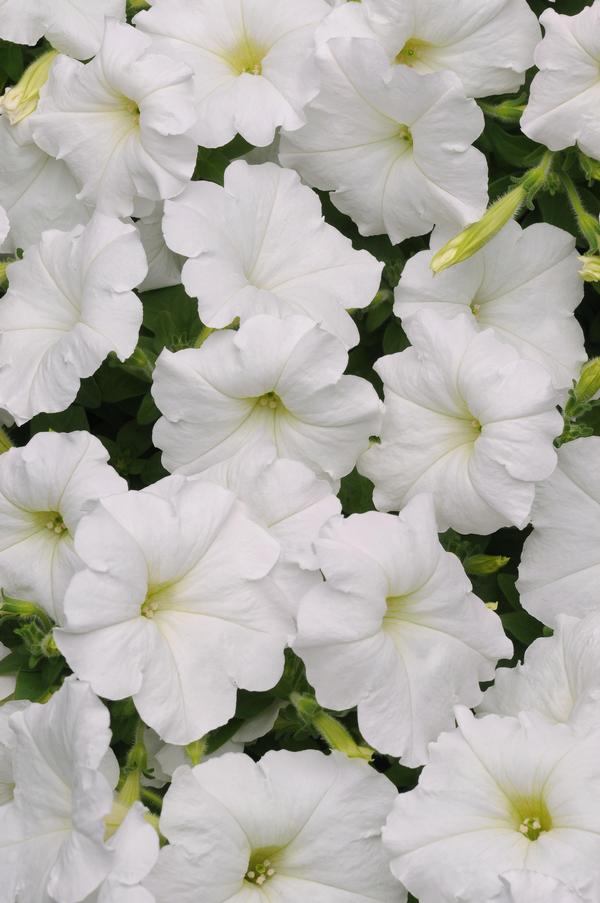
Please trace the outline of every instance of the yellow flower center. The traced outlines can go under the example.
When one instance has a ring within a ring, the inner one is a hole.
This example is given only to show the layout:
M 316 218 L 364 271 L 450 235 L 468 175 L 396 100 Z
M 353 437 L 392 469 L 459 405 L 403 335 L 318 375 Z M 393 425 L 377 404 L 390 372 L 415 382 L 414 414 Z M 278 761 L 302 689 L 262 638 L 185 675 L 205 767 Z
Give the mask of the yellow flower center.
M 243 39 L 230 51 L 225 55 L 225 59 L 236 75 L 248 74 L 258 76 L 262 75 L 262 62 L 267 52 L 266 49 L 256 44 L 246 35 Z
M 283 407 L 281 400 L 275 392 L 271 391 L 260 397 L 257 402 L 257 406 L 274 411 Z
M 397 136 L 404 146 L 406 150 L 412 147 L 413 143 L 413 139 L 411 131 L 409 127 L 405 124 L 399 124 L 398 127 Z
M 121 105 L 123 112 L 129 116 L 133 122 L 133 125 L 137 127 L 139 125 L 140 115 L 140 110 L 137 102 L 124 96 L 122 98 Z
M 57 512 L 43 512 L 38 515 L 40 521 L 49 532 L 61 537 L 68 534 L 68 529 L 61 515 Z
M 552 819 L 544 800 L 540 797 L 533 798 L 511 798 L 510 800 L 513 810 L 514 825 L 521 835 L 531 841 L 536 841 L 542 833 L 550 831 L 552 827 Z
M 405 44 L 395 57 L 395 63 L 404 65 L 413 66 L 419 61 L 423 50 L 430 46 L 428 43 L 417 38 L 410 38 Z
M 251 854 L 244 880 L 251 884 L 261 887 L 277 873 L 273 863 L 273 857 L 277 852 L 277 848 L 263 849 L 254 850 Z
M 173 581 L 155 585 L 149 585 L 146 598 L 141 606 L 141 615 L 149 619 L 153 619 L 159 609 L 161 608 L 165 609 L 170 607 L 169 602 L 173 600 L 173 595 L 169 591 L 176 585 L 177 581 Z

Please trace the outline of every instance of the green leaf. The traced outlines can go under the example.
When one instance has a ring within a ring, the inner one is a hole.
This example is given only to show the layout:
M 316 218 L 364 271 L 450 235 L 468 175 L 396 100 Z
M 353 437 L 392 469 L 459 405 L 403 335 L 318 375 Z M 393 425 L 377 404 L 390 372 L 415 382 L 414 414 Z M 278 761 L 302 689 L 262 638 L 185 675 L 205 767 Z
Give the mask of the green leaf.
M 527 646 L 543 634 L 543 626 L 526 612 L 522 610 L 521 611 L 504 613 L 500 614 L 501 619 L 505 630 L 520 642 Z
M 19 45 L 10 43 L 4 41 L 0 41 L 0 69 L 2 69 L 14 84 L 19 80 L 24 69 L 24 63 L 22 50 Z
M 6 656 L 0 661 L 0 676 L 15 674 L 27 663 L 29 656 L 27 652 L 21 648 L 19 648 L 14 650 Z
M 540 146 L 522 134 L 516 134 L 508 132 L 498 123 L 488 120 L 486 124 L 485 133 L 494 154 L 502 161 L 518 169 L 525 169 L 533 165 L 541 155 L 543 150 Z
M 82 380 L 76 400 L 77 404 L 85 408 L 92 409 L 98 408 L 101 404 L 102 398 L 99 386 L 93 376 Z
M 369 479 L 363 476 L 355 469 L 341 480 L 341 485 L 339 496 L 344 513 L 348 514 L 353 513 L 363 513 L 374 509 L 372 498 L 373 489 L 373 485 Z
M 383 338 L 383 350 L 384 354 L 392 354 L 404 350 L 411 345 L 400 323 L 400 321 L 394 318 L 388 324 L 385 330 Z
M 115 366 L 110 367 L 106 361 L 96 375 L 96 381 L 101 393 L 103 402 L 110 403 L 115 403 L 131 398 L 139 397 L 145 394 L 148 388 L 148 382 L 138 378 Z
M 151 331 L 159 343 L 158 352 L 164 346 L 173 351 L 191 346 L 199 335 L 202 328 L 197 309 L 197 301 L 186 294 L 182 285 L 145 293 L 141 295 L 144 308 L 144 326 Z
M 55 432 L 68 432 L 82 430 L 89 431 L 89 423 L 85 409 L 79 405 L 73 404 L 65 411 L 60 413 L 50 414 L 43 413 L 35 416 L 30 422 L 30 428 L 32 436 L 40 432 L 54 431 Z
M 139 425 L 148 425 L 154 423 L 160 416 L 160 412 L 156 405 L 150 392 L 147 392 L 142 401 L 139 408 L 136 419 Z
M 521 611 L 520 600 L 519 594 L 515 586 L 516 580 L 516 575 L 504 573 L 506 574 L 498 574 L 497 581 L 499 587 L 509 605 L 516 611 Z

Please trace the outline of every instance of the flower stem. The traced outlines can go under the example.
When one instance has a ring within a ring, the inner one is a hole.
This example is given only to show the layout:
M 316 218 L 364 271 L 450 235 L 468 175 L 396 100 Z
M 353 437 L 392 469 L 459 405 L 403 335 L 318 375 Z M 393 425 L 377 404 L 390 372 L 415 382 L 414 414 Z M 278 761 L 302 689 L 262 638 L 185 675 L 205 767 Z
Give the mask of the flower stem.
M 561 182 L 567 196 L 575 217 L 579 231 L 588 244 L 590 250 L 595 251 L 600 250 L 600 225 L 598 219 L 591 213 L 587 210 L 575 185 L 571 177 L 563 173 L 561 176 Z
M 524 173 L 515 186 L 509 192 L 492 203 L 482 218 L 477 222 L 467 227 L 447 243 L 433 256 L 430 266 L 435 274 L 468 259 L 483 247 L 512 219 L 518 215 L 525 205 L 531 206 L 534 198 L 540 190 L 547 186 L 553 163 L 554 153 L 546 150 L 538 164 Z
M 214 328 L 212 328 L 204 325 L 201 331 L 194 343 L 193 348 L 200 348 L 208 337 L 215 331 Z

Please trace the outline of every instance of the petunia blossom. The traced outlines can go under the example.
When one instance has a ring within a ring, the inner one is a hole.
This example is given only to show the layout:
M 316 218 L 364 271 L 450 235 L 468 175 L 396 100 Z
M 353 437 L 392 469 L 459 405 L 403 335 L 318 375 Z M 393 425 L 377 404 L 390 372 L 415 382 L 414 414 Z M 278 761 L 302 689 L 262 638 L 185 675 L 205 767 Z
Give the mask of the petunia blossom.
M 350 240 L 324 221 L 318 196 L 300 181 L 297 173 L 269 163 L 251 167 L 243 161 L 234 161 L 225 172 L 223 188 L 211 182 L 194 182 L 176 199 L 166 203 L 164 230 L 168 246 L 190 259 L 183 268 L 183 283 L 189 296 L 197 298 L 200 319 L 209 327 L 225 327 L 238 317 L 243 322 L 251 316 L 262 313 L 280 316 L 299 314 L 307 316 L 351 347 L 359 342 L 359 332 L 346 310 L 364 308 L 372 301 L 379 287 L 383 265 L 364 250 L 354 250 Z
M 512 869 L 501 876 L 503 887 L 499 894 L 492 899 L 491 903 L 551 903 L 585 903 L 584 898 L 561 881 L 530 869 Z
M 379 41 L 392 63 L 405 65 L 422 74 L 448 69 L 459 77 L 468 96 L 477 97 L 514 92 L 524 83 L 526 70 L 533 65 L 534 50 L 542 36 L 536 16 L 525 0 L 454 0 L 362 0 L 361 4 L 348 2 L 329 16 L 317 31 L 318 42 L 337 36 L 371 37 Z
M 1 247 L 6 238 L 9 232 L 10 226 L 9 220 L 6 211 L 4 207 L 0 206 L 0 245 Z
M 494 685 L 487 690 L 477 710 L 480 714 L 493 713 L 516 716 L 523 711 L 535 711 L 551 722 L 568 723 L 583 731 L 596 729 L 600 721 L 600 612 L 594 612 L 581 619 L 559 614 L 555 633 L 550 637 L 537 638 L 526 650 L 523 664 L 518 664 L 513 668 L 500 668 L 496 671 Z
M 576 15 L 570 16 L 560 14 L 552 9 L 545 9 L 540 18 L 545 35 L 535 52 L 535 63 L 539 71 L 532 82 L 528 104 L 521 119 L 521 129 L 527 136 L 555 151 L 576 145 L 586 154 L 600 160 L 600 127 L 596 113 L 600 95 L 600 81 L 598 74 L 600 55 L 600 2 L 597 0 Z
M 414 347 L 382 358 L 374 366 L 384 383 L 385 411 L 380 444 L 373 445 L 359 460 L 359 470 L 375 483 L 374 499 L 377 509 L 397 510 L 418 492 L 433 492 L 440 531 L 452 527 L 462 533 L 489 534 L 504 526 L 515 525 L 521 528 L 527 524 L 534 498 L 536 481 L 546 479 L 555 468 L 557 459 L 552 440 L 562 431 L 562 417 L 555 407 L 558 399 L 549 371 L 538 363 L 521 358 L 514 348 L 498 339 L 490 328 L 479 333 L 471 318 L 461 313 L 450 321 L 426 310 L 410 318 L 405 328 Z
M 90 503 L 101 497 L 127 491 L 127 484 L 108 463 L 108 453 L 98 439 L 86 432 L 76 431 L 69 433 L 36 433 L 24 447 L 12 448 L 0 456 L 0 586 L 10 596 L 30 601 L 42 607 L 55 622 L 62 622 L 62 602 L 70 579 L 81 564 L 74 549 L 73 538 L 77 525 Z
M 279 555 L 279 545 L 243 512 L 232 493 L 216 485 L 172 475 L 146 489 L 105 498 L 79 524 L 75 538 L 75 549 L 85 565 L 70 582 L 64 601 L 64 628 L 55 632 L 55 641 L 75 673 L 106 699 L 132 698 L 141 718 L 167 742 L 182 746 L 204 736 L 207 732 L 226 723 L 234 715 L 237 689 L 266 690 L 276 685 L 284 666 L 283 650 L 295 629 L 281 602 L 281 594 L 268 576 Z
M 144 884 L 153 892 L 157 903 L 213 903 L 246 903 L 267 900 L 303 903 L 309 898 L 314 903 L 400 903 L 407 898 L 402 888 L 392 879 L 381 841 L 381 826 L 397 794 L 394 784 L 363 762 L 335 752 L 328 756 L 316 750 L 293 751 L 270 751 L 258 762 L 243 754 L 228 754 L 191 768 L 179 768 L 165 797 L 159 828 L 170 844 L 162 849 L 156 867 Z
M 238 133 L 253 145 L 264 146 L 270 144 L 279 125 L 291 130 L 299 128 L 305 121 L 302 109 L 317 93 L 319 84 L 313 49 L 315 27 L 330 10 L 322 0 L 220 0 L 153 0 L 152 9 L 138 13 L 134 20 L 137 28 L 151 36 L 158 51 L 186 63 L 194 72 L 196 112 L 192 133 L 197 143 L 205 147 L 216 147 L 227 144 Z
M 108 19 L 102 44 L 95 58 L 86 65 L 64 56 L 58 57 L 53 64 L 48 81 L 42 90 L 37 110 L 31 117 L 34 140 L 46 153 L 65 161 L 81 189 L 77 197 L 106 214 L 122 217 L 141 211 L 135 201 L 145 201 L 144 213 L 149 213 L 153 202 L 177 195 L 190 179 L 195 167 L 197 146 L 187 133 L 194 120 L 192 73 L 186 65 L 156 53 L 149 38 L 130 26 Z
M 63 411 L 75 400 L 82 379 L 91 376 L 111 351 L 124 361 L 135 349 L 142 320 L 142 304 L 131 290 L 142 281 L 147 270 L 146 258 L 135 227 L 96 213 L 87 226 L 78 226 L 70 232 L 49 231 L 42 234 L 39 244 L 29 247 L 22 258 L 8 267 L 9 290 L 0 303 L 0 407 L 7 409 L 19 425 L 38 413 Z
M 101 43 L 106 17 L 125 20 L 126 0 L 73 0 L 0 0 L 0 37 L 8 41 L 23 44 L 34 45 L 44 36 L 55 48 L 68 55 L 83 60 L 88 59 L 96 53 Z
M 249 459 L 242 454 L 231 461 L 211 468 L 199 476 L 219 484 L 232 491 L 244 505 L 249 516 L 264 528 L 280 546 L 280 557 L 271 575 L 284 594 L 288 608 L 295 617 L 301 599 L 307 591 L 322 580 L 314 544 L 323 525 L 341 512 L 341 503 L 332 491 L 330 481 L 318 478 L 308 467 L 298 461 L 281 459 L 270 460 L 268 456 L 254 455 Z
M 139 801 L 132 804 L 118 829 L 105 843 L 112 855 L 110 871 L 98 888 L 84 903 L 156 903 L 153 895 L 140 885 L 157 862 L 159 850 L 159 838 L 155 828 L 146 820 L 147 810 Z
M 65 163 L 48 155 L 35 144 L 31 136 L 31 122 L 27 120 L 13 126 L 6 116 L 0 116 L 0 203 L 5 207 L 10 219 L 11 231 L 0 243 L 0 252 L 12 254 L 19 248 L 25 250 L 39 241 L 43 232 L 51 229 L 68 230 L 89 220 L 90 212 L 83 203 L 76 198 L 77 185 Z
M 152 212 L 138 219 L 135 224 L 137 230 L 148 261 L 148 272 L 142 283 L 137 287 L 140 292 L 156 290 L 181 284 L 181 272 L 184 261 L 180 256 L 173 253 L 165 243 L 162 226 L 164 213 L 162 203 L 156 205 Z
M 427 744 L 454 724 L 453 705 L 458 701 L 473 707 L 481 698 L 480 682 L 492 680 L 498 659 L 511 657 L 513 647 L 504 634 L 500 620 L 471 591 L 471 585 L 457 557 L 443 550 L 438 538 L 432 496 L 422 495 L 413 498 L 398 516 L 374 512 L 332 519 L 322 530 L 315 544 L 319 566 L 326 579 L 302 599 L 298 616 L 298 634 L 293 647 L 306 664 L 307 676 L 321 706 L 340 711 L 358 705 L 358 724 L 363 738 L 381 753 L 402 757 L 403 764 L 413 767 L 428 761 Z
M 14 787 L 14 800 L 0 809 L 0 868 L 3 878 L 2 894 L 7 884 L 16 884 L 18 903 L 77 903 L 97 888 L 111 870 L 113 853 L 104 843 L 105 819 L 112 809 L 113 793 L 119 774 L 117 761 L 110 748 L 109 712 L 87 685 L 69 677 L 61 689 L 44 705 L 34 704 L 12 715 L 9 723 L 15 737 L 11 746 Z
M 573 235 L 547 223 L 538 223 L 523 229 L 513 220 L 479 252 L 469 259 L 434 276 L 430 264 L 434 253 L 449 235 L 434 233 L 431 251 L 419 252 L 408 260 L 395 293 L 394 312 L 405 322 L 418 311 L 429 309 L 449 319 L 465 312 L 479 329 L 493 328 L 498 338 L 514 346 L 524 358 L 542 363 L 552 374 L 556 388 L 570 388 L 587 358 L 582 330 L 573 313 L 583 298 L 584 285 L 578 273 L 581 268 Z
M 558 454 L 558 466 L 550 478 L 538 484 L 531 519 L 534 529 L 525 542 L 519 572 L 518 586 L 523 607 L 544 624 L 554 627 L 560 614 L 582 617 L 589 612 L 600 610 L 598 587 L 600 570 L 600 437 L 590 437 L 575 440 L 562 446 Z
M 554 725 L 524 714 L 519 719 L 492 715 L 477 719 L 464 707 L 457 707 L 458 729 L 441 735 L 430 748 L 430 762 L 421 774 L 418 787 L 397 797 L 383 831 L 384 842 L 392 856 L 391 871 L 421 903 L 476 903 L 493 900 L 505 884 L 500 877 L 511 870 L 530 869 L 567 884 L 588 903 L 597 900 L 600 883 L 600 761 L 598 756 L 599 730 L 582 737 L 565 725 Z
M 306 317 L 294 316 L 282 320 L 262 314 L 246 321 L 238 331 L 226 330 L 211 334 L 200 349 L 187 349 L 174 354 L 165 349 L 158 359 L 153 377 L 152 395 L 163 416 L 154 428 L 154 444 L 163 451 L 163 465 L 172 472 L 195 474 L 240 455 L 267 455 L 301 461 L 318 475 L 335 480 L 350 472 L 380 426 L 382 406 L 372 385 L 362 378 L 343 375 L 349 357 L 342 343 Z
M 297 131 L 281 133 L 280 163 L 297 170 L 307 183 L 317 188 L 333 191 L 331 198 L 336 207 L 355 221 L 362 235 L 388 234 L 393 243 L 430 231 L 434 224 L 466 225 L 479 219 L 487 205 L 487 165 L 483 153 L 471 146 L 484 127 L 483 114 L 474 101 L 465 97 L 461 83 L 453 73 L 445 71 L 422 76 L 405 66 L 392 68 L 381 45 L 374 40 L 358 38 L 333 38 L 317 52 L 322 82 L 320 94 L 306 109 L 307 124 Z

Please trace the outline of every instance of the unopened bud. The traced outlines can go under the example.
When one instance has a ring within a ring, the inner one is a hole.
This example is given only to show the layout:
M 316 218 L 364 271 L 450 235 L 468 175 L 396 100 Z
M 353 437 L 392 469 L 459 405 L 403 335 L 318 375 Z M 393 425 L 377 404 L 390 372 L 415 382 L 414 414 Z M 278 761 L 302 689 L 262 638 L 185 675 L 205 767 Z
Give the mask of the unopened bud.
M 41 89 L 47 82 L 51 65 L 58 54 L 57 50 L 50 50 L 39 57 L 28 67 L 17 84 L 7 90 L 0 100 L 0 111 L 6 115 L 12 125 L 19 123 L 36 110 Z
M 596 282 L 600 281 L 600 255 L 582 255 L 578 258 L 582 266 L 579 274 L 585 282 Z
M 467 557 L 463 563 L 464 568 L 467 574 L 479 576 L 484 576 L 493 574 L 499 571 L 509 563 L 510 557 L 479 554 Z
M 583 367 L 577 384 L 574 390 L 576 401 L 580 404 L 591 400 L 600 390 L 600 356 L 589 360 Z
M 340 751 L 350 758 L 359 758 L 370 761 L 375 751 L 370 747 L 357 744 L 345 726 L 333 716 L 321 708 L 314 697 L 294 692 L 290 696 L 291 701 L 303 722 L 314 729 L 332 749 Z
M 463 261 L 468 259 L 483 247 L 517 214 L 525 202 L 527 197 L 526 189 L 522 185 L 518 185 L 491 205 L 479 221 L 469 226 L 443 246 L 433 257 L 430 266 L 434 273 L 438 273 Z

